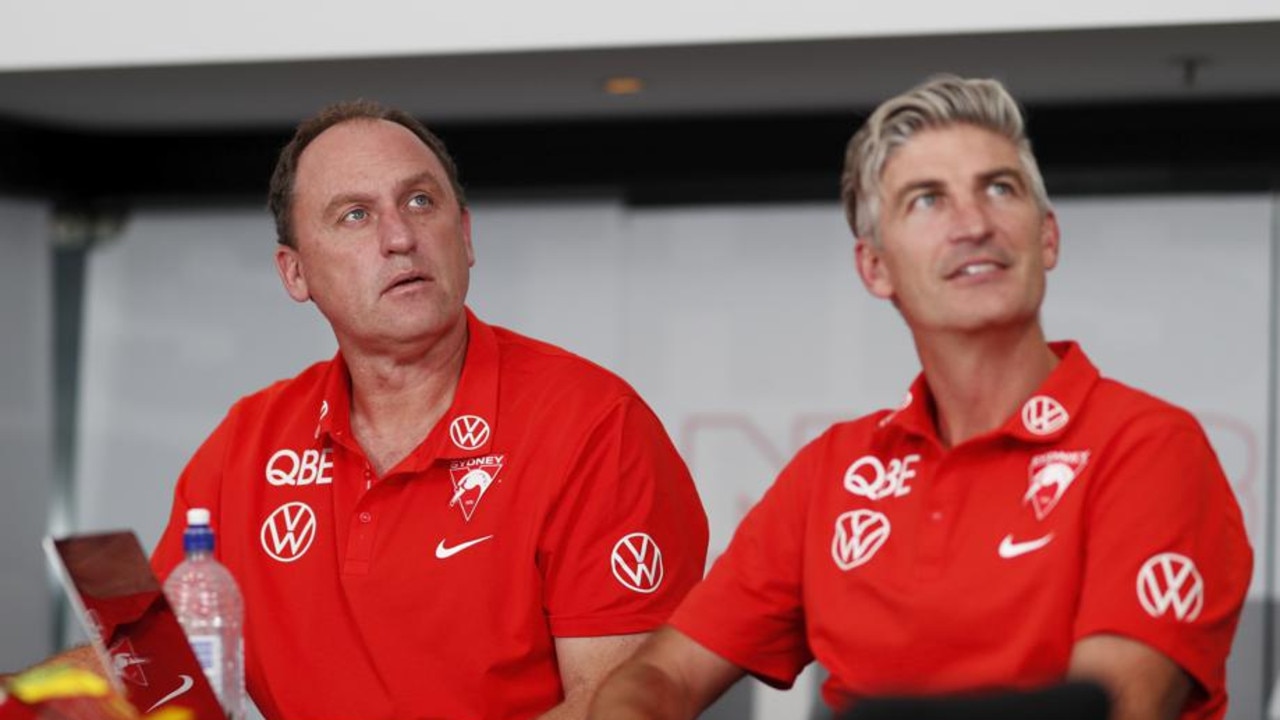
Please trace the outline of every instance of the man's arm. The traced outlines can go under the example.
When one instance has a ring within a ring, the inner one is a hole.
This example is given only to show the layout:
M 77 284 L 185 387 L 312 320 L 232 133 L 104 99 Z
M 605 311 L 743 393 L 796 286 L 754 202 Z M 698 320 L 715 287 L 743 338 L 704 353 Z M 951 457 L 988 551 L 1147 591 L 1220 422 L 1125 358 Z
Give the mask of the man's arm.
M 649 633 L 594 637 L 554 638 L 558 667 L 565 694 L 564 701 L 541 716 L 538 720 L 578 720 L 585 717 L 588 703 L 596 690 L 607 675 L 642 644 Z
M 1112 701 L 1111 720 L 1175 720 L 1179 715 L 1192 689 L 1192 681 L 1180 667 L 1166 656 L 1145 643 L 1117 635 L 1093 635 L 1080 640 L 1074 645 L 1068 671 L 1069 678 L 1095 680 L 1107 689 Z
M 743 669 L 707 649 L 691 638 L 670 626 L 664 626 L 654 633 L 627 662 L 623 663 L 601 686 L 586 717 L 602 720 L 683 720 L 694 717 L 745 674 Z

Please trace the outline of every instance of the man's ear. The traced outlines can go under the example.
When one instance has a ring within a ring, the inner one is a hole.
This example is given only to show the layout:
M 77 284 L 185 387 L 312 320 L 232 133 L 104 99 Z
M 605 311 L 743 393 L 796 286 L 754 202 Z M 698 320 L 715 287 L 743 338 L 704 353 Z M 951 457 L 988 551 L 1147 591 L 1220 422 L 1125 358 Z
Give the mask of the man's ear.
M 471 218 L 469 208 L 461 207 L 461 230 L 468 260 L 468 267 L 474 267 L 475 261 L 475 255 L 471 237 Z
M 310 295 L 298 250 L 282 244 L 277 246 L 275 254 L 276 267 L 284 288 L 291 298 L 298 302 L 305 302 L 310 300 Z
M 855 248 L 855 264 L 860 278 L 867 289 L 873 296 L 883 299 L 892 299 L 894 295 L 893 283 L 885 263 L 883 255 L 883 250 L 870 241 L 858 238 Z
M 1047 270 L 1053 269 L 1057 264 L 1060 248 L 1060 229 L 1053 210 L 1047 210 L 1042 222 L 1041 235 L 1043 267 Z

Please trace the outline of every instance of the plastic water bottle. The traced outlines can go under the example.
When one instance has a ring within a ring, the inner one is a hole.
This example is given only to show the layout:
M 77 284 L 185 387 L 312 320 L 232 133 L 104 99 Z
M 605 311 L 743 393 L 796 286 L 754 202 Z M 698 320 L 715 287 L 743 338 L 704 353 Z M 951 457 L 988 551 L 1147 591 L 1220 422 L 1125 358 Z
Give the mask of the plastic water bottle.
M 187 526 L 183 539 L 185 558 L 173 571 L 164 584 L 164 590 L 186 634 L 194 652 L 229 720 L 240 720 L 245 717 L 245 690 L 243 668 L 243 603 L 241 595 L 232 575 L 213 555 L 215 540 L 210 524 L 210 512 L 204 508 L 192 508 L 187 511 Z

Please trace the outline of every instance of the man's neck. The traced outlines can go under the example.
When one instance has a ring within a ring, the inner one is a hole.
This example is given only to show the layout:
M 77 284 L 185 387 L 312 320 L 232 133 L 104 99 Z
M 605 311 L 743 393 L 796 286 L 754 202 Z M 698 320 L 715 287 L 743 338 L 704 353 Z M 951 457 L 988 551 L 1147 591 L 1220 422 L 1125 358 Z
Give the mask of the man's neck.
M 365 352 L 347 347 L 341 348 L 351 379 L 351 429 L 378 477 L 382 477 L 416 448 L 426 437 L 452 404 L 465 360 L 468 338 L 466 323 L 465 319 L 424 348 L 398 352 Z
M 1044 381 L 1056 366 L 1059 359 L 1048 346 L 1039 322 L 1028 325 L 973 334 L 948 334 L 941 337 L 916 335 L 916 342 L 925 377 L 935 402 L 938 435 L 946 447 L 954 447 L 974 437 L 991 431 L 1002 425 Z

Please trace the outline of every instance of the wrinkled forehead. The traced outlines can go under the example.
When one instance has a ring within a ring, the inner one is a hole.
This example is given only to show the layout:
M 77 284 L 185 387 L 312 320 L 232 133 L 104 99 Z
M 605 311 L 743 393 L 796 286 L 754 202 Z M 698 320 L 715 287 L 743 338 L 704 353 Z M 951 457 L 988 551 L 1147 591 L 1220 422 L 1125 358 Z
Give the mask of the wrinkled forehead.
M 315 137 L 300 154 L 298 161 L 298 178 L 308 175 L 342 175 L 355 171 L 373 170 L 376 164 L 392 160 L 403 160 L 392 163 L 392 168 L 408 162 L 428 166 L 443 173 L 443 166 L 428 146 L 408 128 L 389 120 L 370 118 L 357 118 L 340 122 L 326 129 Z
M 295 204 L 301 210 L 303 206 L 322 205 L 337 195 L 359 193 L 375 195 L 385 193 L 412 179 L 428 177 L 449 193 L 449 185 L 445 169 L 436 154 L 411 130 L 395 122 L 379 119 L 359 118 L 338 123 L 319 134 L 300 154 L 294 185 Z
M 1025 180 L 1027 174 L 1020 157 L 1017 145 L 1002 133 L 966 122 L 923 127 L 896 143 L 890 144 L 880 174 L 882 191 L 889 191 L 891 187 L 914 182 L 926 177 L 940 180 L 963 175 L 974 176 L 1001 170 L 1010 170 Z

